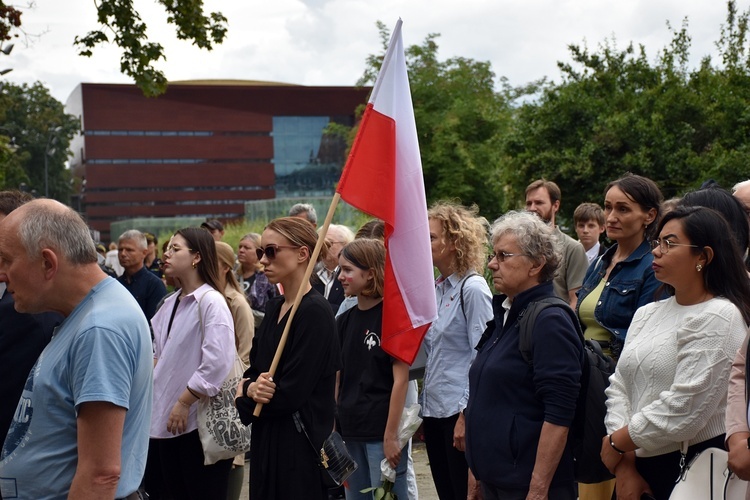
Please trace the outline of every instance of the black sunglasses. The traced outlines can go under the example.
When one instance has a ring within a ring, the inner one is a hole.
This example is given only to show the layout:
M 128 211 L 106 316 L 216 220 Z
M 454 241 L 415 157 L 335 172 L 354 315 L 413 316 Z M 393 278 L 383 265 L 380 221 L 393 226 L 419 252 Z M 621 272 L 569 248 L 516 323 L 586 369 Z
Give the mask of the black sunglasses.
M 274 260 L 278 251 L 285 248 L 294 249 L 301 248 L 298 246 L 287 246 L 271 244 L 263 248 L 259 248 L 255 249 L 258 260 L 261 260 L 264 254 L 269 261 Z

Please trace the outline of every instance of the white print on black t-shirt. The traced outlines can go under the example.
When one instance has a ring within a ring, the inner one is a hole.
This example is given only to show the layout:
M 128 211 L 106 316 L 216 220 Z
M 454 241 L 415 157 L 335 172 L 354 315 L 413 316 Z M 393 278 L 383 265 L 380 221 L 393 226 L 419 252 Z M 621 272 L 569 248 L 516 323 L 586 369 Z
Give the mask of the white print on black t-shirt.
M 364 339 L 364 343 L 370 351 L 372 348 L 380 345 L 380 337 L 374 332 L 369 331 L 371 330 L 366 330 Z

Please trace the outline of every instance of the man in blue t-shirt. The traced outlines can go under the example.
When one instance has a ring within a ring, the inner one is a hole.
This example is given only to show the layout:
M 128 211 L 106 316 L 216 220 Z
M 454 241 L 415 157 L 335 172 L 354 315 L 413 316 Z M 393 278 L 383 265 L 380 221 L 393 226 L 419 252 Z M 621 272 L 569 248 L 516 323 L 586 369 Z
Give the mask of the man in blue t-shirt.
M 0 222 L 0 278 L 14 298 L 16 311 L 24 313 L 57 312 L 65 318 L 29 375 L 0 455 L 0 490 L 5 500 L 16 498 L 53 499 L 66 497 L 80 499 L 126 498 L 136 492 L 145 469 L 152 398 L 152 355 L 148 323 L 136 301 L 125 289 L 103 273 L 97 264 L 96 251 L 86 224 L 75 211 L 53 200 L 41 199 L 26 203 Z

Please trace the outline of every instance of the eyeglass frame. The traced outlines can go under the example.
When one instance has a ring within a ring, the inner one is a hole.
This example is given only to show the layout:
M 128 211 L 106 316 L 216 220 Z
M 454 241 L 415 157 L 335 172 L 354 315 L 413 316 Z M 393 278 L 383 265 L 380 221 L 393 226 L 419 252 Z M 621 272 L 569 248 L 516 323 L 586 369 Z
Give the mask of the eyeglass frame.
M 492 252 L 488 255 L 488 259 L 487 263 L 489 264 L 494 258 L 499 263 L 505 262 L 507 258 L 518 256 L 528 256 L 523 253 L 510 253 L 503 251 L 498 253 Z M 503 258 L 498 257 L 500 254 Z
M 290 249 L 296 249 L 301 248 L 300 246 L 278 245 L 274 244 L 270 244 L 263 247 L 256 247 L 255 251 L 258 261 L 262 259 L 264 255 L 266 256 L 268 261 L 272 261 L 276 259 L 276 254 L 279 249 L 289 248 Z M 271 248 L 273 250 L 270 254 L 266 251 Z
M 173 244 L 169 244 L 163 254 L 165 257 L 167 253 L 174 254 L 175 250 L 175 246 Z M 196 253 L 197 251 L 189 247 L 186 247 L 178 246 L 177 250 L 187 249 L 190 253 Z
M 662 255 L 667 255 L 673 246 L 682 246 L 695 248 L 699 248 L 699 245 L 689 244 L 685 244 L 675 243 L 671 241 L 667 238 L 657 238 L 650 241 L 651 250 L 653 251 L 658 247 Z M 666 251 L 663 245 L 664 242 L 666 245 Z

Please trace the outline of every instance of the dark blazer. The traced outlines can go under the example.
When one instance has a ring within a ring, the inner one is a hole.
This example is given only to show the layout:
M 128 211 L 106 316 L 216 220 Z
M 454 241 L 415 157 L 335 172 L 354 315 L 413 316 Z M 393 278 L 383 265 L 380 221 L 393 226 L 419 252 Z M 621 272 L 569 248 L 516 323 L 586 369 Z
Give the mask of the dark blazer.
M 340 304 L 344 301 L 345 296 L 342 284 L 339 280 L 340 269 L 337 268 L 332 278 L 334 282 L 331 287 L 327 299 L 330 304 L 335 315 L 338 311 Z
M 328 301 L 335 316 L 338 311 L 340 305 L 343 301 L 345 297 L 342 284 L 339 280 L 340 269 L 337 267 L 332 277 L 333 283 L 326 298 Z M 315 272 L 311 278 L 312 288 L 319 292 L 319 293 L 325 297 L 325 286 Z

